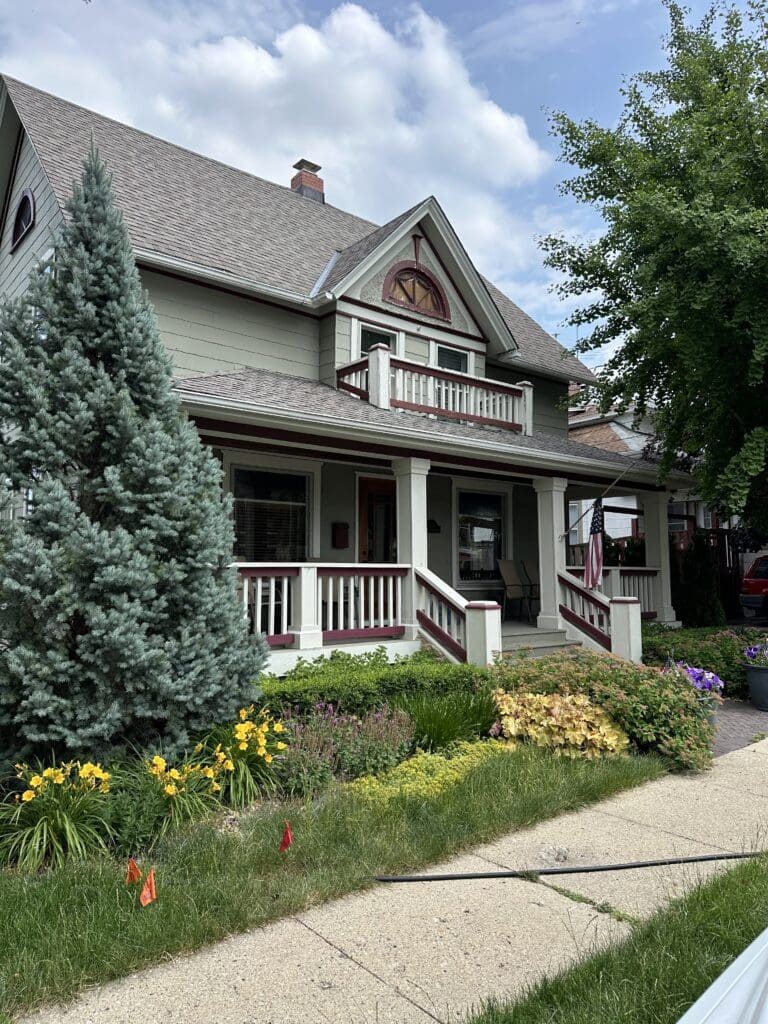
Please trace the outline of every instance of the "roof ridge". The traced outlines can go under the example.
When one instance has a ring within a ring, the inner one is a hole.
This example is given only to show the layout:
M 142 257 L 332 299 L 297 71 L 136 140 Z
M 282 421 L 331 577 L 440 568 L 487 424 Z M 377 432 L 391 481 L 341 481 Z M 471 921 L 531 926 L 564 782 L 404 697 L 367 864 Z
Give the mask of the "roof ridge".
M 76 103 L 54 93 L 39 88 L 5 73 L 0 71 L 0 79 L 36 93 L 46 96 L 75 109 L 80 110 L 118 127 L 122 130 L 127 130 L 204 161 L 276 189 L 306 202 L 317 203 L 317 200 L 311 199 L 286 186 L 226 162 L 142 129 L 113 117 L 101 113 L 89 107 Z M 321 205 L 326 206 L 358 221 L 362 224 L 371 226 L 372 231 L 381 226 L 367 219 L 324 201 Z

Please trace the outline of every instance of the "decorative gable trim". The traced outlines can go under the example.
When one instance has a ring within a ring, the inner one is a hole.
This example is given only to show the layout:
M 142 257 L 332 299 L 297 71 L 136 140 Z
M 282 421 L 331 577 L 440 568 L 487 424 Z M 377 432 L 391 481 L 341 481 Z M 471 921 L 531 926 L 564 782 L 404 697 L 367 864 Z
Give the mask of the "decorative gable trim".
M 389 270 L 385 279 L 382 291 L 382 298 L 385 302 L 405 308 L 424 316 L 429 316 L 439 320 L 450 321 L 450 305 L 443 286 L 434 274 L 425 266 L 417 261 L 409 260 L 403 260 L 394 264 Z M 429 310 L 407 302 L 401 302 L 391 294 L 394 283 L 399 274 L 405 270 L 414 271 L 426 278 L 435 289 L 438 295 L 441 308 L 439 312 Z

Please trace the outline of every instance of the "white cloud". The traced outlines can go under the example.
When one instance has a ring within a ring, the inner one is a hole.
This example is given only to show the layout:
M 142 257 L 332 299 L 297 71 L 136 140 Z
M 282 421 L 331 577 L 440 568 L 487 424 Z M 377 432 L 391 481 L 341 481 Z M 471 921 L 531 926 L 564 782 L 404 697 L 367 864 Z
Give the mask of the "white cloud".
M 85 3 L 37 0 L 34 13 L 26 7 L 5 18 L 0 10 L 0 67 L 20 79 L 272 180 L 288 183 L 293 161 L 302 156 L 322 163 L 328 201 L 379 222 L 387 220 L 431 193 L 437 196 L 480 270 L 499 283 L 517 301 L 552 328 L 565 314 L 557 299 L 543 296 L 546 279 L 533 235 L 551 228 L 546 212 L 535 208 L 533 187 L 551 166 L 551 157 L 530 134 L 523 118 L 495 103 L 471 77 L 460 51 L 442 22 L 413 6 L 398 24 L 388 28 L 362 6 L 343 2 L 315 26 L 302 19 L 292 0 L 131 0 Z M 596 6 L 597 0 L 555 0 L 553 7 Z

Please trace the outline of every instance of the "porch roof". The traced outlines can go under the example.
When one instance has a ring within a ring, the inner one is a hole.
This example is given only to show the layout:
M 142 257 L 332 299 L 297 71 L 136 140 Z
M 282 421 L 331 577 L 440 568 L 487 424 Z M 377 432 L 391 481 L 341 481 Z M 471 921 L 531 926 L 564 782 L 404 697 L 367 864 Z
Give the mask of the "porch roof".
M 186 406 L 216 408 L 220 413 L 247 414 L 316 430 L 321 423 L 379 434 L 389 442 L 423 436 L 425 444 L 437 444 L 440 448 L 475 449 L 479 455 L 490 451 L 532 463 L 538 454 L 546 466 L 566 477 L 569 469 L 592 470 L 615 477 L 631 467 L 634 481 L 642 480 L 646 488 L 655 484 L 657 464 L 632 453 L 627 455 L 608 451 L 573 441 L 567 437 L 538 431 L 528 436 L 493 427 L 463 424 L 455 421 L 380 409 L 323 383 L 271 371 L 250 369 L 237 372 L 185 378 L 176 381 L 175 388 Z

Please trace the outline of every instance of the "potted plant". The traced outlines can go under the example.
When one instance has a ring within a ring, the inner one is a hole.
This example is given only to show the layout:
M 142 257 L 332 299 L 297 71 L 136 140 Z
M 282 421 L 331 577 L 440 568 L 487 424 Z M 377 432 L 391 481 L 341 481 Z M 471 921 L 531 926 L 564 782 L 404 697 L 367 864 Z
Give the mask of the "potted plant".
M 689 665 L 683 661 L 672 663 L 670 658 L 664 671 L 675 671 L 681 673 L 682 677 L 694 687 L 699 705 L 702 713 L 708 720 L 713 729 L 715 728 L 715 713 L 718 705 L 722 699 L 723 681 L 713 672 Z
M 750 700 L 753 706 L 760 710 L 768 711 L 768 636 L 762 642 L 748 647 L 744 652 L 747 661 L 746 672 Z

